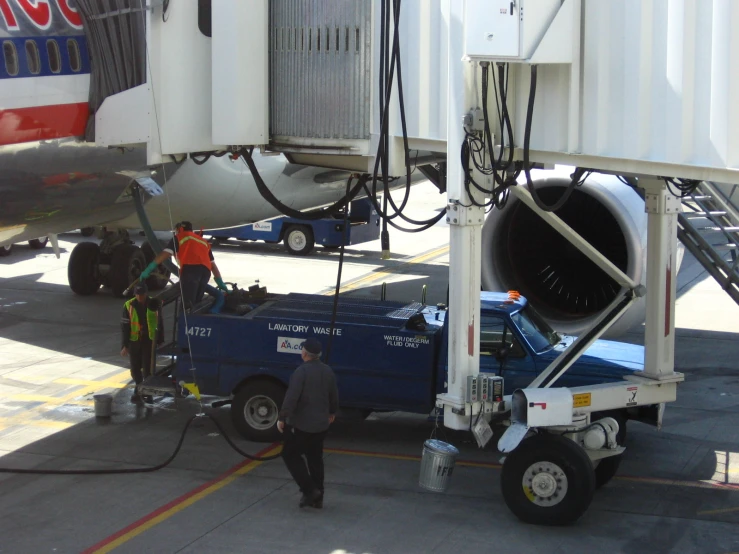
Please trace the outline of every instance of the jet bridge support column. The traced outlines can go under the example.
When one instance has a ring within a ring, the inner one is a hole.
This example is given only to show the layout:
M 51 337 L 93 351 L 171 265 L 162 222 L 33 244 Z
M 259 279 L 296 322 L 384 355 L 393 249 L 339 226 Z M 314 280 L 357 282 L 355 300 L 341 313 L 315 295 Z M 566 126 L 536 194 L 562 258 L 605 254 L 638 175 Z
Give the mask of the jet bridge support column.
M 457 429 L 467 429 L 470 422 L 469 404 L 464 403 L 468 375 L 476 375 L 479 371 L 479 342 L 481 274 L 481 233 L 484 216 L 484 209 L 474 205 L 464 187 L 464 179 L 459 152 L 465 137 L 463 123 L 464 114 L 475 104 L 474 63 L 463 59 L 464 31 L 464 3 L 451 0 L 446 0 L 445 12 L 449 31 L 447 143 L 447 221 L 450 227 L 449 304 L 448 320 L 449 330 L 448 353 L 448 392 L 438 396 L 437 406 L 444 405 L 444 423 L 446 427 Z M 476 201 L 481 204 L 484 200 L 480 194 Z
M 647 245 L 648 249 L 646 285 L 647 289 L 646 308 L 644 377 L 659 380 L 674 378 L 675 310 L 677 261 L 677 221 L 680 210 L 680 199 L 671 194 L 663 180 L 654 178 L 641 178 L 638 185 L 645 190 L 645 208 L 648 215 L 648 226 Z

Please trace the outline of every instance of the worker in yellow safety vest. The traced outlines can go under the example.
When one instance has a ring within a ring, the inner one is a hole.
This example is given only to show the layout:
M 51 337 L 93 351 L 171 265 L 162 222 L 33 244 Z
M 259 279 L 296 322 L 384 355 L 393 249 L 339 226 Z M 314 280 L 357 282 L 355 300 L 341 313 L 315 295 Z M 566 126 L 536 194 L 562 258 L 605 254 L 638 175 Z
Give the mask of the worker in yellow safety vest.
M 151 376 L 155 345 L 161 344 L 164 339 L 164 332 L 160 301 L 148 296 L 148 288 L 144 282 L 138 282 L 134 288 L 134 297 L 124 303 L 123 311 L 121 317 L 121 331 L 122 343 L 121 356 L 129 356 L 131 375 L 137 387 L 146 377 Z M 140 403 L 141 399 L 136 388 L 131 398 L 131 403 Z M 143 400 L 151 402 L 152 398 L 146 396 Z

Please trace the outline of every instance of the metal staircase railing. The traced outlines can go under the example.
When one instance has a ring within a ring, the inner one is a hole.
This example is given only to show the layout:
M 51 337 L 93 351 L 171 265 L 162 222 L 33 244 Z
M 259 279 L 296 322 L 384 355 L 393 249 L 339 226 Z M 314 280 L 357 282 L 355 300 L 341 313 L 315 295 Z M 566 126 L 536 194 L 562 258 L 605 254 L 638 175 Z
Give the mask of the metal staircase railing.
M 678 218 L 678 238 L 708 272 L 739 305 L 739 218 L 739 211 L 734 203 L 739 201 L 739 185 L 720 185 L 708 182 L 701 182 L 693 193 L 683 198 L 683 211 Z

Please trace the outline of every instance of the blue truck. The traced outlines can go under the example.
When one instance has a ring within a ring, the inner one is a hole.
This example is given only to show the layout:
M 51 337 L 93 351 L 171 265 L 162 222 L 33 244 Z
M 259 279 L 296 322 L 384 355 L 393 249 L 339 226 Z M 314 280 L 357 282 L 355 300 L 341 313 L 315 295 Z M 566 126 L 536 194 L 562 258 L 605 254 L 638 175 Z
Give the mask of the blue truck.
M 377 240 L 380 235 L 380 219 L 369 198 L 351 202 L 347 219 L 348 226 L 344 234 L 344 213 L 339 213 L 334 217 L 315 220 L 300 219 L 289 217 L 282 217 L 234 228 L 204 231 L 218 241 L 225 241 L 232 237 L 239 240 L 260 241 L 276 244 L 282 241 L 287 251 L 294 255 L 308 255 L 317 243 L 327 249 L 339 248 L 343 243 L 347 246 Z
M 429 414 L 434 410 L 436 395 L 446 391 L 448 326 L 446 306 L 340 297 L 335 323 L 331 329 L 333 298 L 321 295 L 299 294 L 277 295 L 255 285 L 238 306 L 232 306 L 232 313 L 208 314 L 206 306 L 179 319 L 175 345 L 176 361 L 170 371 L 175 382 L 196 382 L 202 394 L 230 398 L 233 424 L 243 436 L 254 441 L 276 440 L 276 420 L 291 373 L 301 363 L 300 346 L 307 337 L 317 337 L 327 350 L 332 332 L 329 363 L 337 375 L 341 408 L 365 414 L 375 411 L 399 411 Z M 575 339 L 556 334 L 524 298 L 504 293 L 481 292 L 480 371 L 504 377 L 505 394 L 526 386 Z M 623 376 L 643 370 L 644 349 L 640 346 L 601 340 L 589 348 L 558 382 L 558 386 L 578 386 L 623 380 Z M 625 412 L 616 416 L 624 423 L 628 416 Z

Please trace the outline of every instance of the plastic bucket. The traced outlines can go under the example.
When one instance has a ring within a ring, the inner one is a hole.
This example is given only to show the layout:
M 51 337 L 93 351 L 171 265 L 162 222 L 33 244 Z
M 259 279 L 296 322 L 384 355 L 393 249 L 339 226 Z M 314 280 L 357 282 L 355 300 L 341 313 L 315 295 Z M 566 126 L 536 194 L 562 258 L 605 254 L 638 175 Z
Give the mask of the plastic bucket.
M 94 400 L 94 406 L 95 416 L 102 418 L 107 418 L 111 417 L 112 411 L 112 403 L 113 399 L 111 394 L 99 394 L 93 396 Z
M 430 491 L 437 492 L 444 492 L 448 487 L 454 467 L 455 461 L 459 454 L 458 449 L 452 445 L 435 439 L 425 440 L 422 456 L 419 480 L 419 486 Z

